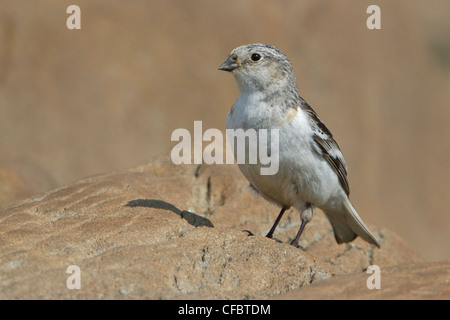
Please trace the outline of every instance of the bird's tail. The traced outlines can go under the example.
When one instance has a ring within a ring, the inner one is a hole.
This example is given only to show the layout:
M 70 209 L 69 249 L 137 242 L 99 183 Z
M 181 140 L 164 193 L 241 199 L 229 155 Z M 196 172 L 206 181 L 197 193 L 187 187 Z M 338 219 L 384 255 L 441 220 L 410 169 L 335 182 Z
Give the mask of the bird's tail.
M 369 243 L 375 245 L 380 249 L 380 244 L 379 242 L 364 223 L 355 210 L 347 197 L 343 202 L 343 212 L 336 213 L 332 212 L 325 212 L 333 228 L 335 237 L 338 243 L 344 243 L 352 241 L 357 235 Z

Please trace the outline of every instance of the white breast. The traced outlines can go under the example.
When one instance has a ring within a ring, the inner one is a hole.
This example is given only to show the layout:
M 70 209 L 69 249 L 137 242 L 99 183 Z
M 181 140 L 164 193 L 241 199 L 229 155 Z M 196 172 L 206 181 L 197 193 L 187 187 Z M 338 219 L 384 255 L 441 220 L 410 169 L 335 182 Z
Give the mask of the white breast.
M 286 110 L 272 107 L 261 101 L 261 97 L 256 94 L 244 95 L 240 96 L 229 112 L 227 118 L 227 129 L 266 129 L 275 128 L 279 129 L 279 170 L 277 174 L 266 176 L 260 174 L 261 164 L 239 164 L 240 169 L 253 186 L 267 199 L 281 205 L 300 207 L 306 202 L 311 202 L 319 207 L 325 204 L 341 188 L 337 177 L 327 162 L 313 150 L 312 145 L 314 143 L 312 138 L 313 134 L 307 115 L 299 108 Z

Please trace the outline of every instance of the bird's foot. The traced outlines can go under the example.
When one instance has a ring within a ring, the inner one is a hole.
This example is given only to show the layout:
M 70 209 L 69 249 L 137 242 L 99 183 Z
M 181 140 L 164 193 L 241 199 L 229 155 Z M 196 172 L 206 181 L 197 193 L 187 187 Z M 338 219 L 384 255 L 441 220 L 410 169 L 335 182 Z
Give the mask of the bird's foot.
M 291 245 L 295 247 L 303 250 L 304 251 L 305 251 L 304 247 L 299 244 L 294 240 L 290 242 L 290 246 Z
M 279 243 L 282 243 L 282 241 L 278 239 L 268 235 L 265 236 L 268 238 L 274 240 Z
M 268 238 L 274 240 L 277 242 L 282 243 L 282 241 L 278 239 L 268 235 L 265 236 Z M 247 232 L 248 234 L 248 236 L 254 236 L 254 235 L 251 231 L 247 230 L 242 230 L 242 232 Z

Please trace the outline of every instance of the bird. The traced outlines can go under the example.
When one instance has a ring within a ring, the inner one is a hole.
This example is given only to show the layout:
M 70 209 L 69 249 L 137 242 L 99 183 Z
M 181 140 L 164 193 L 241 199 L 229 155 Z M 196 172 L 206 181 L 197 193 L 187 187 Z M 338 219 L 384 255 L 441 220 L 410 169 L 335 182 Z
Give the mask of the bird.
M 279 163 L 278 171 L 271 175 L 262 175 L 260 170 L 263 165 L 260 161 L 253 163 L 238 163 L 239 169 L 248 180 L 251 188 L 255 190 L 267 200 L 277 205 L 281 210 L 266 237 L 275 239 L 274 233 L 285 211 L 293 207 L 299 211 L 301 224 L 297 233 L 290 244 L 298 248 L 302 248 L 299 244 L 300 237 L 307 224 L 313 219 L 314 209 L 319 208 L 323 211 L 331 224 L 336 242 L 340 244 L 351 242 L 358 236 L 369 243 L 380 248 L 380 243 L 360 217 L 349 200 L 350 191 L 347 175 L 347 166 L 342 153 L 334 137 L 313 109 L 300 95 L 291 63 L 285 54 L 273 45 L 261 43 L 241 45 L 230 52 L 227 59 L 219 66 L 219 70 L 230 72 L 235 77 L 239 90 L 239 96 L 227 114 L 226 125 L 227 130 L 269 130 L 278 129 L 279 135 L 278 159 Z

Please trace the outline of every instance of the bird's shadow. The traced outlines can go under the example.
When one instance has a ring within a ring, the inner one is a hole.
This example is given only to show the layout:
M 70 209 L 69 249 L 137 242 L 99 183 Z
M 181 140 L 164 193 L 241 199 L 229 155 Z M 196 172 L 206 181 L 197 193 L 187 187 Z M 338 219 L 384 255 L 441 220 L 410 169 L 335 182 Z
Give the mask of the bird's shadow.
M 210 220 L 206 218 L 192 212 L 184 210 L 181 210 L 172 204 L 162 200 L 150 199 L 135 199 L 137 200 L 132 200 L 128 202 L 125 206 L 132 207 L 140 207 L 153 208 L 167 210 L 174 212 L 189 223 L 195 227 L 214 227 Z

